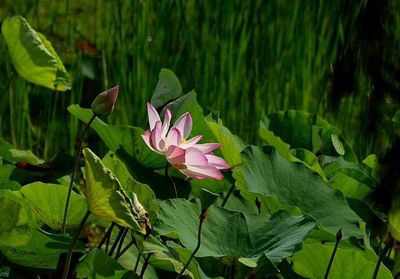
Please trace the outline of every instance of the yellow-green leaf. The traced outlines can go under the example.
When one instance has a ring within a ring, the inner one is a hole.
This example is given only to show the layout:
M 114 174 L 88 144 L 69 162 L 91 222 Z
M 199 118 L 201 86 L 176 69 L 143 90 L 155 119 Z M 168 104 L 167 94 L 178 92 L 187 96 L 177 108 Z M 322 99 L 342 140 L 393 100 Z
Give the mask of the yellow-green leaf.
M 64 207 L 68 189 L 62 185 L 53 184 L 38 182 L 34 182 L 23 187 L 20 191 L 23 197 L 28 201 L 32 209 L 45 224 L 56 230 L 61 229 L 63 220 Z M 86 201 L 84 197 L 74 192 L 71 193 L 70 205 L 67 220 L 68 227 L 77 227 L 86 213 L 87 209 Z
M 29 207 L 24 199 L 23 199 L 9 190 L 0 190 L 0 246 L 8 246 L 15 247 L 24 245 L 29 242 L 32 236 L 33 230 L 34 225 L 31 216 Z
M 54 90 L 61 91 L 65 91 L 71 88 L 70 78 L 63 64 L 50 43 L 43 35 L 35 31 L 23 17 L 19 16 L 7 17 L 2 24 L 2 32 L 7 45 L 14 66 L 19 75 L 28 81 L 41 86 Z
M 132 202 L 122 188 L 118 179 L 114 176 L 110 170 L 105 167 L 99 157 L 94 154 L 90 149 L 86 148 L 82 150 L 85 158 L 85 176 L 86 182 L 84 188 L 82 189 L 87 198 L 89 210 L 100 217 L 108 221 L 114 222 L 124 227 L 128 227 L 140 231 L 141 229 L 134 216 L 134 212 Z

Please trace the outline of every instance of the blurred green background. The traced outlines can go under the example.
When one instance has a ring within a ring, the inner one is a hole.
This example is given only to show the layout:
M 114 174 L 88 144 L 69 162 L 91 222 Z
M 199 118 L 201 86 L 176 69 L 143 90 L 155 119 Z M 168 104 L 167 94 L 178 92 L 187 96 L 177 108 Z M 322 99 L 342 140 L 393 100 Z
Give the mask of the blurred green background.
M 299 109 L 319 114 L 342 130 L 347 140 L 361 159 L 372 152 L 382 157 L 395 139 L 391 118 L 400 104 L 400 0 L 317 1 L 313 0 L 257 1 L 204 1 L 182 0 L 178 1 L 68 0 L 62 1 L 40 0 L 1 0 L 0 5 L 0 21 L 9 16 L 18 14 L 24 16 L 34 29 L 44 34 L 52 43 L 73 79 L 73 89 L 68 93 L 55 92 L 30 84 L 17 75 L 12 76 L 13 69 L 4 39 L 0 37 L 0 136 L 20 147 L 30 149 L 47 160 L 59 152 L 73 153 L 81 124 L 65 110 L 69 104 L 78 103 L 87 108 L 97 94 L 116 84 L 120 84 L 120 95 L 115 112 L 107 121 L 111 123 L 146 126 L 146 104 L 153 92 L 161 68 L 171 68 L 181 81 L 185 92 L 195 89 L 206 113 L 218 111 L 226 126 L 250 143 L 258 143 L 258 121 L 264 115 L 278 110 Z

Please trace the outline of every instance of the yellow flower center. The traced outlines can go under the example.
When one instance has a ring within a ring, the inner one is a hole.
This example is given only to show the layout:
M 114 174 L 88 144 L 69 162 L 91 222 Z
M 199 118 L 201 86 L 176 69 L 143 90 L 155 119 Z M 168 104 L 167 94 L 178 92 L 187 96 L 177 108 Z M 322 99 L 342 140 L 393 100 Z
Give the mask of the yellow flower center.
M 173 166 L 176 168 L 179 169 L 187 169 L 187 166 L 184 164 L 178 164 Z

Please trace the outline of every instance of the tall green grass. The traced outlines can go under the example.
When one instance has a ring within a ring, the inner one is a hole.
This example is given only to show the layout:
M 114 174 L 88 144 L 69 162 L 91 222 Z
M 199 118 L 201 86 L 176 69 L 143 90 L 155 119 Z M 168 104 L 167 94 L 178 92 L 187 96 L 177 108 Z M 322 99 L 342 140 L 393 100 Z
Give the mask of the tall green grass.
M 12 69 L 3 40 L 0 40 L 0 67 L 2 91 L 0 97 L 0 136 L 8 139 L 20 147 L 31 148 L 46 159 L 63 150 L 72 154 L 79 126 L 77 120 L 67 114 L 66 108 L 68 104 L 77 103 L 88 106 L 96 94 L 115 84 L 120 84 L 120 97 L 115 112 L 108 121 L 112 123 L 142 125 L 146 124 L 145 103 L 150 97 L 157 81 L 159 70 L 164 67 L 172 69 L 181 80 L 185 91 L 195 89 L 201 104 L 208 111 L 219 111 L 221 117 L 229 128 L 250 142 L 257 141 L 258 120 L 264 115 L 274 111 L 286 109 L 301 109 L 320 114 L 342 129 L 360 157 L 372 152 L 383 152 L 391 139 L 378 139 L 378 149 L 375 135 L 359 145 L 359 131 L 366 113 L 368 104 L 368 90 L 373 85 L 362 64 L 358 65 L 356 84 L 350 94 L 341 98 L 338 106 L 333 108 L 330 98 L 336 62 L 358 33 L 356 20 L 368 1 L 364 0 L 349 2 L 344 0 L 328 1 L 243 1 L 239 0 L 225 1 L 151 1 L 69 0 L 61 1 L 39 0 L 21 1 L 3 0 L 0 6 L 0 20 L 9 15 L 20 14 L 26 17 L 33 27 L 47 36 L 67 66 L 73 80 L 73 90 L 69 93 L 55 93 L 29 84 L 17 77 L 11 82 L 12 94 L 6 86 Z M 394 24 L 388 32 L 399 30 L 399 18 L 395 17 Z M 392 14 L 400 10 L 394 3 Z

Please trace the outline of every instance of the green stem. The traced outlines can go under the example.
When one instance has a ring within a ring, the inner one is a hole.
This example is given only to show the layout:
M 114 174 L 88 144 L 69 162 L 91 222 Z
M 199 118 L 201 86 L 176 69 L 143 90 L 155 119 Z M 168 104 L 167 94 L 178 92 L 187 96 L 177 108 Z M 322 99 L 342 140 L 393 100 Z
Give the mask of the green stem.
M 82 229 L 90 214 L 90 211 L 87 211 L 78 228 L 70 244 L 67 255 L 66 260 L 64 267 L 62 279 L 66 279 L 68 275 L 72 257 L 74 247 L 76 244 L 78 240 L 78 238 Z
M 227 277 L 228 269 L 228 264 L 224 264 L 223 271 L 223 275 L 225 279 Z
M 67 195 L 66 201 L 63 218 L 62 229 L 62 233 L 65 234 L 66 232 L 67 219 L 69 204 L 73 186 L 73 184 L 77 170 L 83 142 L 85 136 L 91 124 L 94 120 L 96 118 L 96 114 L 93 114 L 86 126 L 81 136 L 76 154 L 73 169 Z
M 125 231 L 125 228 L 121 228 L 111 248 L 108 254 L 111 257 L 114 251 L 117 247 L 117 246 L 121 240 L 122 237 Z
M 134 268 L 133 272 L 134 271 L 136 273 L 140 260 L 140 259 L 142 255 L 142 251 L 138 249 L 138 253 L 136 262 Z
M 236 267 L 236 263 L 234 261 L 231 267 L 230 274 L 230 278 L 233 279 L 235 278 Z
M 115 257 L 115 260 L 117 260 L 133 245 L 137 245 L 136 240 L 133 238 L 119 253 L 117 250 L 117 253 Z
M 393 245 L 394 240 L 391 236 L 390 234 L 388 235 L 389 239 L 383 250 L 381 252 L 377 262 L 375 268 L 372 279 L 376 279 L 379 272 L 379 269 L 382 262 L 389 250 Z
M 149 263 L 149 260 L 151 256 L 151 254 L 148 254 L 148 256 L 146 258 L 140 274 L 140 278 L 139 276 L 140 279 L 143 278 L 145 272 Z
M 129 230 L 130 229 L 126 228 L 123 231 L 123 232 L 120 242 L 119 240 L 119 244 L 116 252 L 116 257 L 120 254 L 122 247 L 123 244 L 125 240 L 125 238 Z
M 165 169 L 165 175 L 171 182 L 173 186 L 175 193 L 176 198 L 178 198 L 178 195 L 176 185 L 173 179 L 171 178 L 173 177 L 170 177 L 168 172 L 169 164 L 170 163 L 167 163 Z
M 112 223 L 105 234 L 102 239 L 99 243 L 97 247 L 98 249 L 102 249 L 101 248 L 103 245 L 109 238 L 113 229 L 116 224 L 117 223 L 113 222 Z
M 324 279 L 327 279 L 332 265 L 333 263 L 334 257 L 335 257 L 338 246 L 342 238 L 342 229 L 339 229 L 339 230 L 336 235 L 336 241 L 335 246 L 333 250 L 327 267 L 325 272 Z
M 230 196 L 234 190 L 235 186 L 235 184 L 233 184 L 229 190 L 222 203 L 221 202 L 221 207 L 223 208 L 228 200 Z
M 195 255 L 200 248 L 201 244 L 201 236 L 202 226 L 206 217 L 207 211 L 207 209 L 203 210 L 200 216 L 199 217 L 199 223 L 197 240 L 197 244 L 194 250 L 190 256 L 188 260 L 183 268 L 176 278 L 177 279 L 181 278 L 185 271 L 187 269 Z
M 10 127 L 12 142 L 15 146 L 17 144 L 16 140 L 14 120 L 14 108 L 13 95 L 14 97 L 13 91 L 12 84 L 14 77 L 14 72 L 12 72 L 7 84 L 7 86 L 9 93 L 9 101 L 10 119 Z

